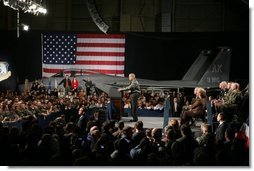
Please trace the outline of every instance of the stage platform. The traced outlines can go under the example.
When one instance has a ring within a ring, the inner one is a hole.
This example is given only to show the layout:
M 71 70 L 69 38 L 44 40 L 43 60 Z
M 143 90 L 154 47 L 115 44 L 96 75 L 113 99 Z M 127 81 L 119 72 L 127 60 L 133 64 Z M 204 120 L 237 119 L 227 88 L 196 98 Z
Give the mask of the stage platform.
M 144 128 L 160 128 L 160 130 L 163 126 L 163 117 L 138 117 L 139 120 L 143 122 L 144 126 Z M 133 118 L 131 117 L 122 117 L 122 119 L 120 120 L 124 121 L 125 125 L 127 125 L 133 127 L 135 123 L 136 122 L 128 122 Z
M 145 129 L 150 128 L 155 128 L 162 129 L 163 127 L 163 117 L 139 117 L 138 119 L 143 122 L 144 125 L 143 126 Z M 193 132 L 195 137 L 199 136 L 201 133 L 200 127 L 201 123 L 199 122 L 198 121 L 195 125 L 191 126 L 192 132 Z M 136 122 L 128 122 L 133 118 L 131 117 L 122 117 L 122 119 L 120 120 L 124 121 L 124 123 L 125 125 L 133 127 L 135 123 Z M 170 117 L 169 120 L 173 119 L 177 119 L 179 122 L 180 124 L 180 117 Z

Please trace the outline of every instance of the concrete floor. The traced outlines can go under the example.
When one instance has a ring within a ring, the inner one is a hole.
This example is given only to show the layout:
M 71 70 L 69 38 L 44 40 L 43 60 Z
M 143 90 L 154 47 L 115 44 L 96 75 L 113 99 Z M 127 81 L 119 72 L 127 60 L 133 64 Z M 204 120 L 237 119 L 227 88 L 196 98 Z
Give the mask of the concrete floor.
M 160 128 L 160 130 L 163 126 L 163 117 L 139 117 L 138 119 L 143 122 L 144 126 L 144 128 Z M 122 117 L 122 121 L 124 121 L 125 125 L 127 125 L 133 127 L 135 123 L 136 122 L 128 122 L 133 118 L 131 117 Z

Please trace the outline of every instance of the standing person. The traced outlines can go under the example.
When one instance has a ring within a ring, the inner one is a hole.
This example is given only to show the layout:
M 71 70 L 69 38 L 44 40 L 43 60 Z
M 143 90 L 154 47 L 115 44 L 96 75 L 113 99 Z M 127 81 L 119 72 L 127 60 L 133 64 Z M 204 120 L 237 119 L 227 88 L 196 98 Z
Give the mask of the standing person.
M 38 80 L 36 80 L 32 83 L 31 90 L 32 93 L 37 93 L 38 92 L 39 84 Z
M 46 89 L 42 81 L 41 81 L 38 88 L 38 93 L 41 94 L 45 94 L 46 93 Z
M 86 81 L 85 79 L 82 81 L 85 81 L 86 91 L 86 95 L 89 96 L 90 94 L 91 89 L 93 85 L 92 81 L 91 80 L 89 76 Z
M 85 112 L 85 108 L 84 107 L 80 107 L 78 111 L 79 118 L 77 122 L 77 127 L 78 127 L 83 131 L 84 131 L 87 125 L 87 123 L 89 120 L 89 119 Z
M 28 79 L 25 79 L 24 88 L 23 93 L 24 91 L 25 96 L 26 95 L 30 92 L 30 88 L 29 81 Z
M 217 116 L 217 120 L 219 124 L 215 131 L 215 132 L 216 137 L 215 138 L 217 143 L 219 144 L 224 142 L 225 140 L 225 132 L 228 126 L 227 122 L 225 121 L 224 114 L 220 113 Z
M 65 93 L 67 96 L 68 93 L 71 89 L 71 80 L 70 80 L 68 75 L 66 75 L 64 79 L 57 85 L 59 85 L 63 84 L 63 85 L 65 89 Z
M 174 97 L 173 100 L 171 108 L 172 112 L 172 116 L 175 117 L 179 117 L 181 112 L 181 108 L 182 108 L 177 97 Z
M 77 93 L 78 88 L 79 84 L 78 79 L 77 81 L 76 77 L 73 77 L 72 81 L 71 82 L 72 91 L 75 93 L 76 92 Z
M 119 88 L 118 90 L 119 92 L 124 91 L 130 91 L 131 108 L 131 114 L 133 118 L 134 119 L 129 121 L 131 122 L 135 122 L 138 121 L 137 113 L 138 105 L 139 104 L 137 104 L 140 93 L 140 87 L 138 82 L 136 78 L 134 73 L 130 73 L 129 76 L 130 85 L 124 88 Z

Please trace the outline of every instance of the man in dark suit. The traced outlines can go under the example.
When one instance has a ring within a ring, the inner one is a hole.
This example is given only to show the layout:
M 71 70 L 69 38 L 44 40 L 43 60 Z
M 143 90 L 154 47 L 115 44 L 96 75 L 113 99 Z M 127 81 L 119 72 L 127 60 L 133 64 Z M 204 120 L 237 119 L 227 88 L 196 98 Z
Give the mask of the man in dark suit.
M 223 143 L 225 140 L 225 132 L 227 128 L 228 127 L 226 122 L 224 118 L 224 115 L 221 113 L 220 112 L 217 116 L 217 120 L 219 123 L 218 127 L 217 127 L 215 132 L 216 136 L 215 139 L 216 137 L 216 142 L 219 143 Z
M 86 128 L 86 126 L 88 121 L 88 117 L 85 112 L 85 110 L 83 107 L 79 108 L 78 113 L 79 117 L 80 116 L 77 123 L 77 127 L 79 127 L 83 132 Z
M 184 155 L 182 159 L 185 164 L 191 164 L 193 160 L 193 154 L 194 150 L 198 147 L 198 143 L 193 137 L 192 132 L 189 126 L 185 124 L 184 124 L 182 125 L 181 126 L 181 131 L 182 137 L 176 140 L 176 141 L 181 143 L 184 151 L 183 151 L 185 155 Z
M 182 108 L 177 98 L 175 96 L 172 103 L 172 108 L 171 106 L 172 112 L 172 116 L 175 117 L 180 117 L 180 116 L 182 109 Z
M 134 146 L 137 146 L 140 142 L 142 138 L 146 137 L 145 133 L 143 129 L 143 122 L 141 121 L 137 121 L 134 125 L 134 132 L 132 136 L 132 141 L 133 139 Z
M 70 80 L 68 75 L 66 75 L 64 79 L 57 85 L 59 85 L 63 84 L 63 85 L 65 89 L 65 93 L 67 96 L 68 93 L 71 89 L 71 80 Z
M 86 95 L 88 96 L 92 93 L 90 92 L 92 87 L 93 87 L 93 84 L 89 76 L 86 81 L 85 79 L 82 81 L 85 81 L 86 91 Z

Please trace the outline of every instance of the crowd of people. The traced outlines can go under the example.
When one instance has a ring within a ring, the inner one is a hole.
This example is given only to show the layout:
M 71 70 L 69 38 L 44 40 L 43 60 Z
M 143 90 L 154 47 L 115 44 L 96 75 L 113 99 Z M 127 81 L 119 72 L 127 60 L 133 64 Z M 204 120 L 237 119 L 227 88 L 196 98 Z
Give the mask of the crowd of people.
M 88 110 L 91 110 L 97 108 L 106 108 L 108 103 L 110 103 L 110 99 L 106 93 L 102 91 L 99 95 L 97 92 L 91 92 L 91 95 L 87 96 L 86 91 L 82 88 L 77 90 L 75 89 L 70 89 L 70 91 L 65 91 L 61 88 L 57 89 L 55 88 L 52 90 L 46 88 L 43 83 L 36 80 L 32 84 L 30 89 L 22 92 L 22 93 L 13 92 L 13 91 L 2 92 L 0 99 L 0 121 L 3 123 L 11 122 L 15 122 L 20 120 L 25 119 L 30 116 L 36 117 L 41 116 L 48 116 L 53 113 L 58 112 L 65 110 L 72 109 L 77 110 L 82 107 Z
M 192 117 L 195 112 L 195 102 L 199 99 L 203 99 L 205 95 L 205 90 L 201 88 L 197 88 L 195 92 L 197 96 L 190 105 L 188 100 L 179 94 L 172 95 L 172 108 L 176 109 L 175 115 L 180 116 L 183 120 L 179 121 L 172 118 L 164 129 L 153 128 L 149 128 L 141 121 L 136 121 L 133 127 L 128 126 L 122 121 L 117 121 L 110 118 L 104 118 L 103 122 L 99 117 L 104 111 L 99 109 L 105 107 L 111 101 L 106 93 L 102 92 L 98 94 L 92 91 L 90 95 L 87 95 L 85 90 L 81 89 L 74 91 L 63 92 L 56 89 L 50 91 L 46 90 L 42 83 L 34 82 L 30 91 L 20 94 L 13 92 L 6 92 L 1 94 L 0 101 L 0 142 L 2 149 L 0 160 L 0 165 L 33 165 L 82 166 L 99 166 L 110 165 L 114 166 L 119 165 L 123 166 L 140 165 L 144 166 L 149 165 L 156 166 L 225 166 L 232 165 L 249 166 L 249 147 L 248 124 L 246 120 L 241 120 L 240 126 L 235 126 L 229 118 L 229 110 L 228 106 L 232 104 L 237 104 L 241 113 L 241 107 L 248 94 L 247 89 L 239 93 L 240 99 L 237 103 L 230 103 L 227 101 L 236 102 L 237 100 L 232 101 L 235 83 L 232 83 L 228 90 L 222 88 L 222 93 L 211 101 L 218 125 L 212 129 L 213 126 L 206 123 L 201 124 L 201 135 L 194 135 L 189 124 L 188 119 Z M 141 107 L 149 107 L 150 101 L 155 106 L 159 104 L 162 106 L 167 95 L 142 93 L 138 101 L 142 103 Z M 42 127 L 38 122 L 38 117 L 46 117 L 55 112 L 62 112 L 60 117 L 54 118 L 46 127 Z M 16 127 L 7 127 L 4 123 L 22 121 L 22 128 L 21 130 Z M 88 113 L 88 109 L 95 109 L 93 113 Z M 72 112 L 71 117 L 67 117 L 67 112 Z M 182 106 L 174 106 L 177 102 L 179 105 L 181 100 Z M 125 100 L 128 101 L 128 97 L 124 96 Z M 203 111 L 198 114 L 204 114 Z
M 223 112 L 226 116 L 228 120 L 232 120 L 234 116 L 233 117 L 232 113 L 236 113 L 239 117 L 240 116 L 239 120 L 240 118 L 244 123 L 247 119 L 248 121 L 249 113 L 249 85 L 247 85 L 241 92 L 239 83 L 233 82 L 228 82 L 224 81 L 219 84 L 221 91 L 217 98 L 212 100 L 211 99 L 213 108 L 214 106 L 214 111 L 217 113 Z
M 240 87 L 239 83 L 235 82 L 229 82 L 223 81 L 219 84 L 220 92 L 208 95 L 204 89 L 200 87 L 195 87 L 193 95 L 186 96 L 184 92 L 176 93 L 175 91 L 171 92 L 167 91 L 156 91 L 158 92 L 143 90 L 142 89 L 141 94 L 138 100 L 138 108 L 143 109 L 159 111 L 163 111 L 166 97 L 169 100 L 170 104 L 169 112 L 171 117 L 182 117 L 188 122 L 188 114 L 190 117 L 198 117 L 200 115 L 205 115 L 206 111 L 206 101 L 211 100 L 212 114 L 215 115 L 221 112 L 230 120 L 235 119 L 231 117 L 236 117 L 236 113 L 239 120 L 244 121 L 248 120 L 249 110 L 248 112 L 249 100 L 249 94 L 248 85 L 240 91 Z M 128 93 L 125 93 L 122 99 L 125 109 L 130 109 L 131 105 L 128 97 Z M 190 107 L 200 111 L 192 113 L 191 112 Z M 196 113 L 201 113 L 196 116 Z M 199 108 L 194 108 L 198 106 Z M 195 100 L 200 99 L 202 100 Z M 196 102 L 196 104 L 193 103 Z
M 155 110 L 153 111 L 163 112 L 164 110 L 164 103 L 166 98 L 168 98 L 170 102 L 170 112 L 171 116 L 178 117 L 179 117 L 182 111 L 182 109 L 184 109 L 189 105 L 192 98 L 191 97 L 187 98 L 187 96 L 184 96 L 184 92 L 178 93 L 174 92 L 176 91 L 170 92 L 168 90 L 164 91 L 152 91 L 142 90 L 140 96 L 138 100 L 138 109 Z M 124 104 L 124 109 L 130 109 L 131 107 L 130 98 L 129 100 L 128 95 L 127 93 L 123 96 L 122 100 Z

